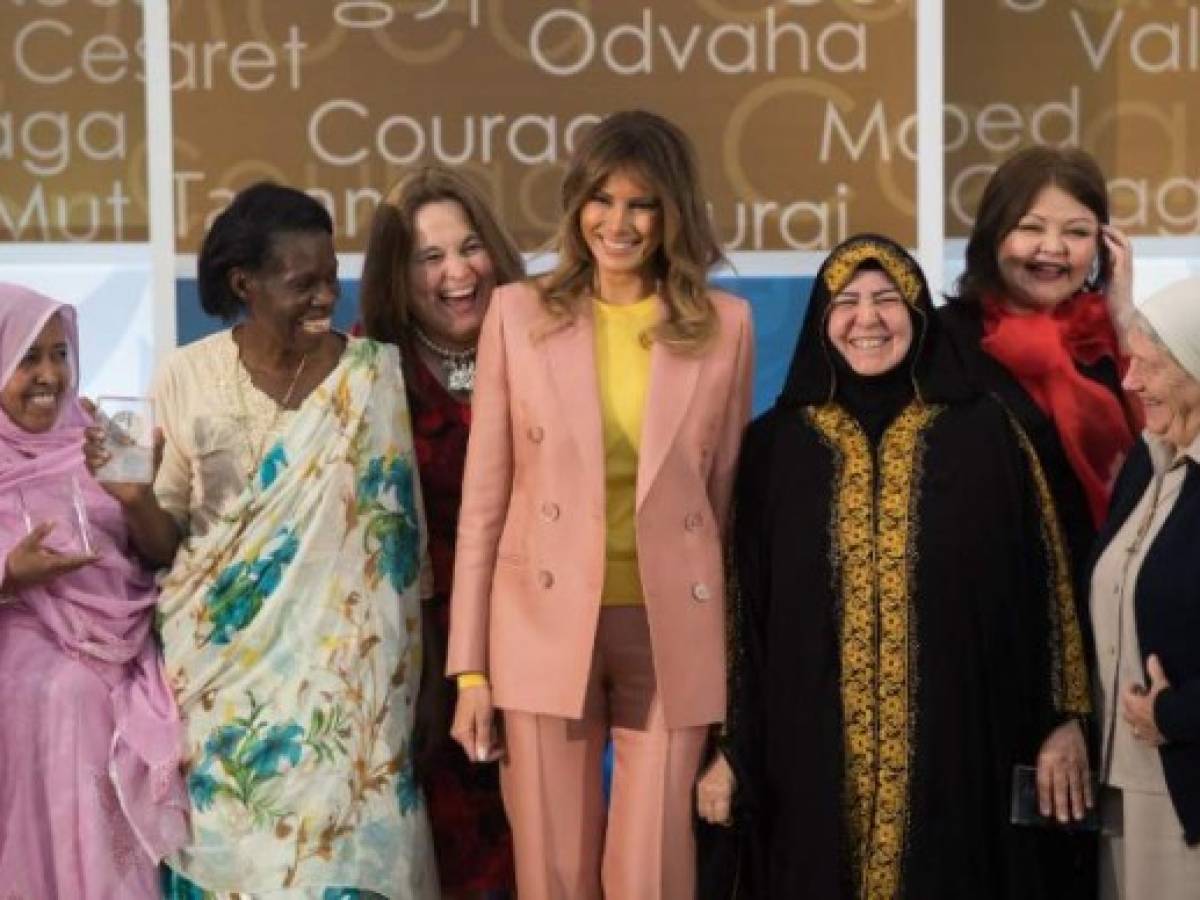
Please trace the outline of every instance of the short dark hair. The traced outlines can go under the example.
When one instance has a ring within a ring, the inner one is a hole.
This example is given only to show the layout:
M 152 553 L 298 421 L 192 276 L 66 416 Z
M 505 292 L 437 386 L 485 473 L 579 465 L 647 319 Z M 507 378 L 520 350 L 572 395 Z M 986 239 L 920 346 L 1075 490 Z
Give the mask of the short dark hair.
M 271 263 L 276 238 L 282 234 L 316 232 L 333 234 L 333 223 L 329 214 L 321 204 L 304 192 L 264 180 L 246 188 L 236 195 L 228 207 L 217 216 L 204 239 L 198 259 L 198 286 L 201 304 L 205 312 L 228 322 L 237 320 L 243 305 L 229 284 L 229 272 L 237 267 L 254 272 L 261 271 Z
M 986 294 L 1003 292 L 1003 283 L 997 260 L 999 246 L 1029 209 L 1040 192 L 1049 185 L 1060 188 L 1094 213 L 1101 225 L 1109 222 L 1109 207 L 1105 178 L 1096 160 L 1084 150 L 1051 148 L 1038 146 L 1020 151 L 1004 162 L 991 177 L 985 187 L 965 253 L 965 270 L 957 283 L 957 296 L 949 299 L 977 302 Z M 1101 239 L 1099 276 L 1090 286 L 1096 290 L 1103 290 L 1107 276 L 1106 255 Z

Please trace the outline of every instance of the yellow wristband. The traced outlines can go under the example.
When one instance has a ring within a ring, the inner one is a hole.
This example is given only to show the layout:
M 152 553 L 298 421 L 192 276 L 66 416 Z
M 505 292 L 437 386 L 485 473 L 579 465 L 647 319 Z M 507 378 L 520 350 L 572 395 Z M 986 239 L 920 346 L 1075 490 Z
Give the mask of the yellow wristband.
M 457 677 L 457 688 L 461 691 L 470 688 L 485 686 L 489 684 L 487 677 L 483 672 L 466 672 L 460 673 Z

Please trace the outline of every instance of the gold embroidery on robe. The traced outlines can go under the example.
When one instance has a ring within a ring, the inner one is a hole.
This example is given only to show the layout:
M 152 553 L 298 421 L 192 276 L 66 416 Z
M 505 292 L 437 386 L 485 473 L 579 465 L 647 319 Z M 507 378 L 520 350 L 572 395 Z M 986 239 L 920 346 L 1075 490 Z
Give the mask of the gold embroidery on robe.
M 845 814 L 850 840 L 852 873 L 860 898 L 891 897 L 899 893 L 902 861 L 906 840 L 913 729 L 915 724 L 916 654 L 915 620 L 910 602 L 916 558 L 913 542 L 924 446 L 923 434 L 943 408 L 914 402 L 905 408 L 884 434 L 880 447 L 879 488 L 874 490 L 873 458 L 865 435 L 851 416 L 833 403 L 809 411 L 814 425 L 837 454 L 836 487 L 831 522 L 831 544 L 841 623 L 840 649 L 845 765 Z
M 1048 610 L 1049 624 L 1051 691 L 1053 706 L 1060 714 L 1087 715 L 1092 709 L 1081 629 L 1075 603 L 1075 594 L 1065 541 L 1053 496 L 1034 447 L 1017 420 L 1010 415 L 1010 420 L 1029 463 L 1037 493 L 1043 543 L 1046 547 L 1052 601 Z

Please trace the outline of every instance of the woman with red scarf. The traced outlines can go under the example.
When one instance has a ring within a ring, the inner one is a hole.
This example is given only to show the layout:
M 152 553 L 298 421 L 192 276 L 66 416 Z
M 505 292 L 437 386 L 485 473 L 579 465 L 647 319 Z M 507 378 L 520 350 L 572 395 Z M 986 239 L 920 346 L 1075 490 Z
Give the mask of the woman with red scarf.
M 1033 444 L 1043 465 L 1067 540 L 1078 602 L 1086 596 L 1086 567 L 1097 528 L 1104 519 L 1115 477 L 1140 428 L 1140 409 L 1120 388 L 1126 365 L 1121 336 L 1123 321 L 1132 310 L 1130 245 L 1126 236 L 1108 224 L 1108 199 L 1104 177 L 1095 160 L 1083 151 L 1036 147 L 1019 152 L 999 167 L 985 188 L 966 253 L 966 270 L 957 284 L 958 292 L 941 311 L 942 321 L 960 345 L 972 378 L 1001 399 Z M 1042 752 L 1058 756 L 1057 763 L 1069 769 L 1085 750 L 1082 728 L 1060 729 L 1061 741 L 1049 742 Z M 1062 896 L 1089 896 L 1091 888 L 1073 884 Z M 1088 872 L 1093 866 L 1081 857 L 1078 872 Z M 1054 851 L 1088 854 L 1077 846 Z M 1041 802 L 1048 807 L 1048 785 Z
M 1095 160 L 1083 151 L 1035 147 L 1020 152 L 1004 163 L 987 183 L 966 252 L 966 270 L 957 283 L 958 293 L 942 311 L 943 322 L 960 338 L 973 376 L 1003 400 L 1035 445 L 1048 474 L 1078 570 L 1086 563 L 1096 528 L 1104 519 L 1113 480 L 1140 427 L 1140 411 L 1119 386 L 1125 367 L 1121 335 L 1122 320 L 1132 311 L 1130 246 L 1127 237 L 1108 224 L 1108 200 L 1104 178 Z

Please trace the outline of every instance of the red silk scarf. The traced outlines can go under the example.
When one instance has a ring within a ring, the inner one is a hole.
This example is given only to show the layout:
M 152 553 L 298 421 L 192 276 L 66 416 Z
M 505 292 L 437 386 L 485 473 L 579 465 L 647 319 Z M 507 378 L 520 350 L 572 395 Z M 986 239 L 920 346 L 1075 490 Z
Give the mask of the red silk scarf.
M 1112 484 L 1139 427 L 1122 396 L 1080 372 L 1079 365 L 1092 365 L 1107 356 L 1115 362 L 1121 376 L 1125 367 L 1103 294 L 1081 293 L 1045 312 L 1014 314 L 999 297 L 985 296 L 982 347 L 1016 378 L 1042 411 L 1053 421 L 1070 465 L 1083 486 L 1093 522 L 1098 527 L 1106 514 Z

